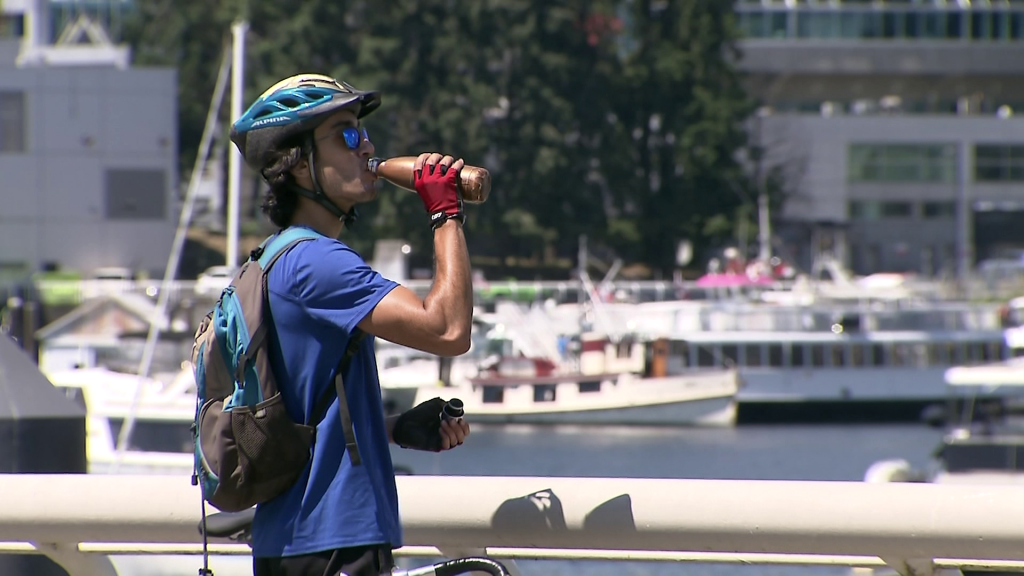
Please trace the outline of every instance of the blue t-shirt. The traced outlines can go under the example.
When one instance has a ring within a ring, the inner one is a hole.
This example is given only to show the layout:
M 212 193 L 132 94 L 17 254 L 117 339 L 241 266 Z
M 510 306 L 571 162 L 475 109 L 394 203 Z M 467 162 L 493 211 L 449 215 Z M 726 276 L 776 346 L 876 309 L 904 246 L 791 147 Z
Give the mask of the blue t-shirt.
M 318 425 L 311 463 L 292 488 L 269 502 L 257 506 L 252 532 L 254 556 L 271 557 L 288 556 L 356 546 L 389 543 L 395 547 L 401 546 L 398 500 L 379 386 L 373 336 L 367 335 L 352 359 L 344 385 L 362 465 L 353 467 L 347 453 L 336 400 Z M 358 323 L 397 285 L 371 269 L 360 256 L 340 241 L 324 237 L 299 243 L 278 259 L 267 278 L 271 311 L 276 334 L 270 336 L 270 358 L 287 410 L 297 422 L 307 422 L 315 404 L 333 383 L 334 372 Z

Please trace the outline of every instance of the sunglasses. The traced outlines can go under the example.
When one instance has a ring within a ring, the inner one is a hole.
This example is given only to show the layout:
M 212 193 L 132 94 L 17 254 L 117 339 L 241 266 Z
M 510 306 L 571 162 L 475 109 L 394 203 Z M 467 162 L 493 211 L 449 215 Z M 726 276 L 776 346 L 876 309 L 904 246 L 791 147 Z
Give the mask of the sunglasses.
M 352 150 L 358 149 L 364 140 L 369 141 L 369 137 L 365 128 L 347 127 L 340 131 L 348 148 Z

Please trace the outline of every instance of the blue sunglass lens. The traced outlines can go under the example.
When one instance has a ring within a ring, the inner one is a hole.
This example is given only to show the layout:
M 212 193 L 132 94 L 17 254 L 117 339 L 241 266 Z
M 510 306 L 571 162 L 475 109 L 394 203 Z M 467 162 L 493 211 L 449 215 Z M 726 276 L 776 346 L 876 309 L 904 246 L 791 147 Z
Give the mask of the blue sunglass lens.
M 343 133 L 346 144 L 352 150 L 358 149 L 361 144 L 363 139 L 369 140 L 366 130 L 353 127 L 348 127 L 343 130 Z

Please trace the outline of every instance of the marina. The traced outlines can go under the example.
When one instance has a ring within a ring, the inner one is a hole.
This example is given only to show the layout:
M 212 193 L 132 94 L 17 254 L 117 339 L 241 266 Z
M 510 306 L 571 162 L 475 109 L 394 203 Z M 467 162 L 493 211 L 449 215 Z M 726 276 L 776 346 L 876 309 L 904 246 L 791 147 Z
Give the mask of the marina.
M 550 3 L 407 2 L 384 11 L 359 3 L 251 1 L 239 5 L 135 0 L 0 0 L 0 163 L 6 177 L 0 256 L 0 576 L 248 576 L 254 572 L 247 532 L 254 508 L 214 516 L 193 480 L 197 462 L 197 400 L 223 375 L 219 396 L 248 371 L 215 368 L 198 382 L 191 362 L 196 327 L 225 292 L 244 259 L 270 231 L 296 222 L 343 241 L 351 259 L 412 290 L 435 321 L 421 343 L 404 308 L 381 334 L 431 350 L 465 350 L 467 300 L 458 282 L 434 292 L 434 277 L 472 279 L 472 328 L 468 353 L 446 358 L 375 338 L 376 368 L 385 415 L 395 416 L 433 398 L 460 399 L 472 434 L 441 453 L 365 443 L 365 397 L 351 405 L 359 453 L 375 466 L 329 469 L 306 484 L 301 510 L 281 524 L 327 543 L 344 506 L 308 525 L 307 508 L 322 506 L 320 487 L 369 481 L 376 505 L 365 517 L 401 522 L 398 568 L 413 569 L 440 558 L 487 556 L 508 563 L 513 576 L 990 576 L 1024 573 L 1024 229 L 1024 150 L 1019 107 L 1024 5 L 1020 2 L 738 0 L 732 3 L 675 1 Z M 459 186 L 419 191 L 431 223 L 425 226 L 409 165 L 421 149 L 465 160 Z M 331 323 L 330 311 L 362 305 L 343 289 L 323 303 L 295 293 L 295 313 Z M 272 447 L 265 405 L 253 405 L 247 416 L 249 447 L 238 461 Z M 304 61 L 312 72 L 347 76 L 279 83 L 246 112 L 245 101 Z M 251 359 L 252 341 L 275 343 L 277 332 L 257 330 L 238 339 L 227 357 Z M 334 342 L 312 337 L 298 350 L 332 360 Z M 466 249 L 437 229 L 462 219 Z M 253 151 L 292 128 L 272 158 Z M 356 179 L 373 203 L 350 211 Z M 322 105 L 352 121 L 317 124 Z M 343 455 L 319 439 L 320 463 Z M 390 464 L 395 470 L 399 510 L 390 497 Z M 326 140 L 304 130 L 338 131 Z

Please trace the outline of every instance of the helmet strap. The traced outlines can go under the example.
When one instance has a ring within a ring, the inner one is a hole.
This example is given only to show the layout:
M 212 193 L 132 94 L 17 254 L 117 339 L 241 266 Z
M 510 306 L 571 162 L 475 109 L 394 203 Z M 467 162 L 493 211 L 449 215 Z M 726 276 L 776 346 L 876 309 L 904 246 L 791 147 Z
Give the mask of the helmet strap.
M 309 132 L 307 139 L 307 162 L 313 188 L 312 192 L 296 185 L 293 186 L 296 192 L 316 202 L 341 221 L 346 228 L 354 224 L 359 216 L 354 205 L 347 213 L 336 205 L 324 192 L 319 182 L 318 171 L 315 161 L 316 153 L 316 143 L 312 132 Z

